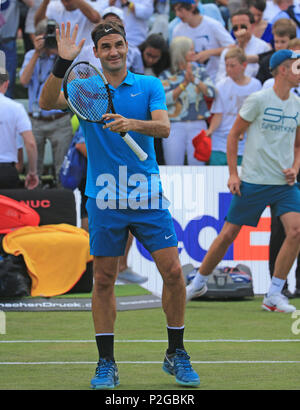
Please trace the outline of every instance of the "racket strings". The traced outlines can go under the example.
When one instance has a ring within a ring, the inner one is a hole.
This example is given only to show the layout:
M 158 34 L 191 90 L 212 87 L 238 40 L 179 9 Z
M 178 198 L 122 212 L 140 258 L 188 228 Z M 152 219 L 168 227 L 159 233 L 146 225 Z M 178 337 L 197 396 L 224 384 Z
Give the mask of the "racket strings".
M 110 100 L 107 89 L 100 75 L 91 67 L 87 64 L 77 64 L 70 72 L 68 76 L 67 83 L 68 96 L 69 100 L 75 109 L 85 118 L 92 121 L 99 121 L 102 119 L 102 115 L 110 111 Z

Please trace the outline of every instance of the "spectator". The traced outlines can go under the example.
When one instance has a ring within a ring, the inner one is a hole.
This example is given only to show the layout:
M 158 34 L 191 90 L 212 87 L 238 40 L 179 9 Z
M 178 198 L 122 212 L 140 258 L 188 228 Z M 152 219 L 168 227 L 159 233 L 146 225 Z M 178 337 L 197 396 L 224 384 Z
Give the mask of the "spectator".
M 204 66 L 192 62 L 195 54 L 193 41 L 188 37 L 175 37 L 170 46 L 171 60 L 171 69 L 163 72 L 160 77 L 165 90 L 169 116 L 171 123 L 171 129 L 169 138 L 163 140 L 163 149 L 165 161 L 167 165 L 183 165 L 187 153 L 187 161 L 189 165 L 202 165 L 204 163 L 197 160 L 194 156 L 194 149 L 192 140 L 200 130 L 207 128 L 206 120 L 210 115 L 204 96 L 213 98 L 215 94 L 213 83 L 208 75 Z
M 260 80 L 262 84 L 269 78 L 273 78 L 269 68 L 269 63 L 270 59 L 274 52 L 282 49 L 286 49 L 290 40 L 296 37 L 296 25 L 292 20 L 283 18 L 276 21 L 273 26 L 272 30 L 274 37 L 274 49 L 271 50 L 256 57 L 255 62 L 259 62 L 259 70 L 256 77 Z
M 253 15 L 254 19 L 253 30 L 253 34 L 257 37 L 271 44 L 272 47 L 274 47 L 274 40 L 272 30 L 272 24 L 267 21 L 268 20 L 263 19 L 263 13 L 266 7 L 266 0 L 249 0 L 248 4 L 249 10 Z
M 264 10 L 263 17 L 266 20 L 271 23 L 273 23 L 273 19 L 282 11 L 286 10 L 287 8 L 293 4 L 293 0 L 267 0 L 266 5 L 266 9 Z
M 27 52 L 20 72 L 20 81 L 23 86 L 28 88 L 29 106 L 29 115 L 31 119 L 33 132 L 36 138 L 38 153 L 38 173 L 40 177 L 43 172 L 43 163 L 45 146 L 48 138 L 51 143 L 56 177 L 58 178 L 60 168 L 72 138 L 72 130 L 69 114 L 60 110 L 53 110 L 47 111 L 41 109 L 38 102 L 43 85 L 51 72 L 57 55 L 57 46 L 55 36 L 56 23 L 52 20 L 44 19 L 38 24 L 34 41 L 34 49 Z M 52 28 L 53 35 L 44 38 L 50 24 Z
M 290 40 L 289 41 L 286 48 L 296 51 L 300 50 L 300 38 L 294 38 Z M 269 79 L 264 82 L 263 87 L 264 88 L 268 88 L 273 87 L 274 83 L 274 77 L 272 76 L 273 77 Z M 300 85 L 297 87 L 292 88 L 292 90 L 299 98 L 300 96 Z
M 226 29 L 217 21 L 209 17 L 201 15 L 197 6 L 195 0 L 186 0 L 182 1 L 172 0 L 176 14 L 182 21 L 175 28 L 173 32 L 173 38 L 180 36 L 185 36 L 191 38 L 194 44 L 196 53 L 195 58 L 198 63 L 207 63 L 206 66 L 207 72 L 212 80 L 214 81 L 217 73 L 219 61 L 219 56 L 224 48 L 234 43 L 234 41 Z
M 247 64 L 247 59 L 243 50 L 239 48 L 232 48 L 227 51 L 225 58 L 226 72 L 227 76 L 224 80 L 217 84 L 216 91 L 216 95 L 211 108 L 212 118 L 206 134 L 212 138 L 212 151 L 209 165 L 227 165 L 227 159 L 226 155 L 227 147 L 227 136 L 244 101 L 247 96 L 261 89 L 261 83 L 256 79 L 245 75 L 245 71 Z M 241 166 L 243 152 L 246 139 L 246 134 L 240 136 L 240 140 L 238 146 L 237 164 Z
M 29 189 L 35 188 L 39 183 L 36 166 L 37 160 L 37 150 L 34 135 L 33 135 L 30 121 L 24 107 L 20 104 L 5 96 L 9 83 L 9 77 L 6 71 L 0 72 L 0 110 L 1 114 L 0 123 L 0 189 L 15 188 L 19 188 L 19 180 L 18 171 L 15 165 L 19 162 L 18 153 L 20 147 L 19 138 L 20 133 L 24 141 L 27 153 L 29 166 L 27 175 L 25 181 L 25 187 Z
M 168 28 L 169 24 L 170 10 L 169 1 L 167 0 L 154 0 L 154 13 L 150 19 L 149 29 L 148 36 L 152 34 L 161 34 L 166 41 L 168 40 L 168 34 L 169 30 Z
M 127 40 L 130 45 L 139 46 L 147 37 L 149 29 L 149 25 L 150 19 L 154 12 L 153 0 L 134 0 L 130 1 L 126 0 L 109 0 L 109 6 L 115 6 L 124 10 L 124 22 Z
M 288 0 L 289 7 L 286 8 L 281 11 L 273 18 L 272 23 L 273 25 L 278 19 L 283 18 L 289 18 L 293 20 L 296 23 L 297 27 L 297 37 L 300 37 L 300 6 L 299 4 L 293 5 L 293 1 L 291 0 L 289 2 Z
M 236 38 L 236 44 L 239 48 L 243 49 L 246 55 L 260 54 L 268 51 L 271 49 L 271 45 L 253 35 L 253 30 L 254 18 L 251 12 L 247 9 L 240 9 L 232 15 L 231 19 L 232 27 L 234 33 Z M 225 55 L 228 49 L 224 49 L 221 55 L 219 67 L 216 79 L 217 82 L 221 80 L 226 76 L 225 59 Z M 256 77 L 259 67 L 258 63 L 249 63 L 246 68 L 245 75 L 252 77 Z
M 139 47 L 140 51 L 141 51 L 144 68 L 144 75 L 152 75 L 157 77 L 165 70 L 170 67 L 170 56 L 169 47 L 167 42 L 161 34 L 151 34 Z M 154 143 L 157 161 L 160 166 L 165 164 L 164 158 L 161 138 L 155 138 Z
M 9 84 L 6 92 L 6 96 L 12 98 L 14 97 L 14 92 L 16 75 L 17 63 L 17 53 L 16 44 L 17 32 L 19 27 L 20 13 L 20 6 L 18 0 L 5 0 L 0 2 L 0 8 L 1 16 L 4 22 L 2 26 L 0 24 L 0 51 L 4 51 L 6 58 L 6 68 L 8 72 L 9 76 Z M 21 0 L 26 4 L 30 5 L 31 0 Z
M 100 22 L 101 17 L 101 13 L 103 9 L 103 2 L 100 0 L 95 1 L 89 0 L 56 0 L 58 1 L 43 0 L 35 15 L 34 21 L 36 26 L 40 21 L 46 17 L 55 20 L 60 27 L 62 23 L 71 22 L 71 31 L 77 23 L 78 25 L 78 40 L 85 38 L 85 46 L 90 45 L 92 46 L 91 32 L 95 25 Z
M 221 13 L 216 5 L 211 3 L 207 4 L 202 4 L 202 2 L 198 0 L 195 0 L 195 2 L 201 15 L 210 17 L 216 20 L 224 26 L 225 26 L 225 23 Z M 174 18 L 170 21 L 168 29 L 169 33 L 168 38 L 169 36 L 169 42 L 171 42 L 172 41 L 174 28 L 181 22 L 180 18 L 176 16 L 175 18 Z M 171 2 L 173 5 L 172 1 Z
M 169 47 L 167 43 L 164 39 L 162 35 L 158 34 L 152 34 L 139 46 L 139 50 L 141 51 L 144 68 L 144 74 L 149 75 L 159 76 L 162 71 L 170 67 L 170 56 Z

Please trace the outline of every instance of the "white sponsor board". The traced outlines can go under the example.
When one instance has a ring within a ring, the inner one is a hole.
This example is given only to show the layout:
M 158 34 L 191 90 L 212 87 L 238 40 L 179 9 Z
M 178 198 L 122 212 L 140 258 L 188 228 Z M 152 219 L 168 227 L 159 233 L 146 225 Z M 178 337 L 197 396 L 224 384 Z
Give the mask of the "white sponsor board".
M 160 166 L 162 183 L 165 194 L 171 203 L 169 210 L 173 217 L 179 242 L 178 246 L 182 265 L 191 263 L 195 266 L 200 266 L 204 256 L 210 245 L 222 228 L 231 197 L 227 187 L 228 173 L 228 167 L 198 166 Z M 268 249 L 270 234 L 270 212 L 268 207 L 264 212 L 257 228 L 244 227 L 219 266 L 235 266 L 240 263 L 248 265 L 252 272 L 254 290 L 255 294 L 263 294 L 267 292 L 270 281 L 268 262 Z M 154 263 L 138 243 L 134 241 L 129 257 L 129 265 L 138 273 L 149 278 L 143 286 L 155 294 L 160 296 L 162 292 L 162 279 Z M 295 289 L 295 263 L 288 277 L 290 291 Z

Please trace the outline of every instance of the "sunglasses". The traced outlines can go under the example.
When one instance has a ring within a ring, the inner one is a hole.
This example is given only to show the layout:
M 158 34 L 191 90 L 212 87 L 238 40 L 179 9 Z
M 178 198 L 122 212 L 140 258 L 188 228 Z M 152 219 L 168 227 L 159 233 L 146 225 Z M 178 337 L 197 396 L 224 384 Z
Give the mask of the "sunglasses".
M 248 28 L 248 26 L 244 24 L 240 24 L 242 25 L 234 25 L 232 28 L 233 31 L 236 31 L 240 29 L 238 28 L 245 29 L 247 30 Z

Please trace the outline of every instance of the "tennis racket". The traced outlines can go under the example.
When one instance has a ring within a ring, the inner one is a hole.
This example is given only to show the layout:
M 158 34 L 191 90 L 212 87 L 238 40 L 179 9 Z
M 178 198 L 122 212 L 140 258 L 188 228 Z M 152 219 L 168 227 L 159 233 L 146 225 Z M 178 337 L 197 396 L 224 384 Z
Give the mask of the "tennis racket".
M 69 68 L 64 76 L 63 85 L 63 89 L 65 97 L 70 108 L 79 118 L 90 122 L 101 123 L 106 123 L 102 118 L 103 115 L 110 112 L 115 114 L 115 110 L 113 105 L 111 92 L 107 81 L 103 74 L 98 69 L 88 62 L 77 62 Z M 137 156 L 141 161 L 145 161 L 148 156 L 143 150 L 129 134 L 125 132 L 121 132 L 120 135 L 125 142 Z

